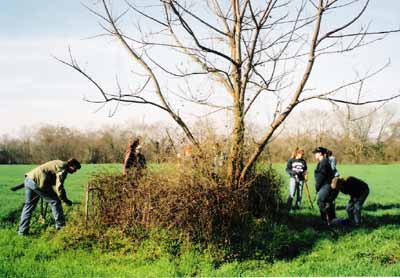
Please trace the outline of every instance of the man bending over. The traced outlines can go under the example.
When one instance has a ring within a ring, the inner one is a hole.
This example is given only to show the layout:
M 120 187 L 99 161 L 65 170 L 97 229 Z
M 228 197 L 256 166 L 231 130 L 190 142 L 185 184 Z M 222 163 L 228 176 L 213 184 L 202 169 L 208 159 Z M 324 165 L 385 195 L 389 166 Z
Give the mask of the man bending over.
M 64 188 L 64 182 L 68 173 L 72 174 L 81 168 L 79 161 L 73 158 L 66 162 L 59 160 L 50 161 L 35 168 L 26 174 L 24 182 L 25 192 L 25 203 L 21 215 L 21 220 L 18 232 L 19 235 L 27 235 L 29 230 L 30 219 L 39 200 L 41 198 L 50 204 L 55 222 L 56 229 L 59 229 L 65 225 L 65 220 L 61 201 L 65 203 L 67 206 L 71 206 L 72 202 L 67 198 L 65 189 Z

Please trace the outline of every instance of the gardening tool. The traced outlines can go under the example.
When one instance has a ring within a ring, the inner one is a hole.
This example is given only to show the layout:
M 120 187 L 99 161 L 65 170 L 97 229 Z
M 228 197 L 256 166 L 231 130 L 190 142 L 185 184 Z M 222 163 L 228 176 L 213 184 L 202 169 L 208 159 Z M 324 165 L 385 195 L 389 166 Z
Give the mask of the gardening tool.
M 41 224 L 44 224 L 46 219 L 46 215 L 48 210 L 48 203 L 43 201 L 43 199 L 42 197 L 41 199 L 39 195 L 35 197 L 37 198 L 40 198 L 40 212 L 39 221 Z M 24 183 L 21 183 L 9 189 L 12 191 L 16 191 L 21 189 L 24 188 Z
M 9 189 L 12 191 L 16 191 L 23 188 L 24 187 L 24 183 L 20 183 L 22 184 L 19 184 Z
M 45 224 L 46 220 L 46 216 L 48 208 L 48 204 L 46 201 L 44 204 L 43 198 L 40 198 L 40 208 L 41 206 L 40 211 L 41 211 L 40 214 L 39 221 L 41 224 Z
M 306 178 L 304 182 L 304 186 L 306 193 L 307 197 L 309 201 L 311 208 L 314 209 L 313 202 L 311 199 L 310 191 L 309 191 L 307 179 Z

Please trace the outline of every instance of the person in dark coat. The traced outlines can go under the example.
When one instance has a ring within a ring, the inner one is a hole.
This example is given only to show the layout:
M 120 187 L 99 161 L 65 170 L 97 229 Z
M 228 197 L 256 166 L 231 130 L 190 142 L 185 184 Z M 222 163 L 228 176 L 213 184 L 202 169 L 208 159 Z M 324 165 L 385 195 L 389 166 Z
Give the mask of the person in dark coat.
M 123 175 L 127 175 L 130 169 L 135 168 L 138 172 L 145 168 L 146 168 L 146 160 L 144 156 L 141 152 L 141 150 L 140 139 L 136 139 L 132 140 L 128 147 L 127 151 L 125 153 L 123 168 Z
M 327 149 L 323 147 L 317 147 L 313 152 L 318 163 L 314 172 L 315 183 L 315 187 L 317 194 L 317 203 L 320 210 L 321 218 L 329 225 L 332 220 L 336 218 L 335 205 L 335 200 L 338 194 L 338 190 L 331 188 L 331 182 L 334 177 L 334 173 L 327 157 L 326 158 Z
M 347 204 L 346 209 L 350 222 L 357 226 L 361 224 L 361 210 L 363 205 L 369 194 L 369 189 L 368 184 L 361 180 L 355 177 L 349 176 L 350 177 L 338 178 L 334 178 L 331 185 L 332 189 L 338 190 L 344 194 L 350 195 L 350 199 Z

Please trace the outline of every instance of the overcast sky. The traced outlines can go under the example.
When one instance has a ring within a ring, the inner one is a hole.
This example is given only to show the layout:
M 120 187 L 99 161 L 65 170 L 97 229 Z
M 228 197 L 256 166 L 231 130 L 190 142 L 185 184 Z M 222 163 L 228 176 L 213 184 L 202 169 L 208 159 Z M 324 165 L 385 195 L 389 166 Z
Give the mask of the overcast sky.
M 149 117 L 148 108 L 133 106 L 122 107 L 114 117 L 108 118 L 108 108 L 95 113 L 98 107 L 82 100 L 93 89 L 82 77 L 57 61 L 52 56 L 66 58 L 70 47 L 83 64 L 99 69 L 97 77 L 101 78 L 111 74 L 106 68 L 110 65 L 117 69 L 127 67 L 127 57 L 125 52 L 109 41 L 97 39 L 84 39 L 99 33 L 100 28 L 95 17 L 82 6 L 80 1 L 70 0 L 14 0 L 12 1 L 3 1 L 0 11 L 0 98 L 1 103 L 0 114 L 0 134 L 17 134 L 25 127 L 30 127 L 42 124 L 60 124 L 80 128 L 94 128 L 104 124 L 123 123 L 132 120 L 151 122 L 163 119 L 165 114 L 153 112 Z M 371 85 L 374 94 L 389 95 L 399 92 L 400 55 L 398 50 L 400 46 L 400 33 L 389 37 L 372 50 L 364 52 L 352 65 L 357 64 L 362 66 L 369 61 L 374 67 L 382 64 L 391 57 L 391 67 L 384 73 L 375 79 Z M 375 20 L 376 27 L 388 26 L 400 28 L 400 0 L 374 0 L 372 5 L 373 9 L 367 15 Z M 329 73 L 340 68 L 327 68 L 320 82 L 328 81 Z M 92 4 L 98 1 L 92 0 L 85 3 Z

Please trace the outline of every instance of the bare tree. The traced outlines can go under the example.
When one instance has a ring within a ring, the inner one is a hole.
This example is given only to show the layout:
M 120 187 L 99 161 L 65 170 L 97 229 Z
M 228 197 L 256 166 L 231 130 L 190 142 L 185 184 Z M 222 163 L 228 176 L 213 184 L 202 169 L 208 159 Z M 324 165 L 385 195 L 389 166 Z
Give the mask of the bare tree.
M 226 110 L 232 114 L 232 128 L 228 172 L 231 186 L 235 188 L 241 185 L 276 131 L 284 122 L 295 107 L 308 101 L 318 99 L 336 103 L 345 103 L 351 105 L 361 105 L 386 101 L 400 96 L 396 94 L 386 99 L 363 99 L 357 93 L 366 80 L 380 72 L 386 65 L 373 72 L 367 72 L 325 91 L 307 87 L 317 61 L 329 55 L 342 55 L 370 45 L 389 34 L 400 30 L 373 30 L 369 24 L 363 25 L 361 20 L 370 4 L 370 0 L 228 0 L 224 1 L 210 0 L 161 0 L 135 1 L 125 0 L 126 10 L 117 11 L 119 6 L 116 2 L 101 0 L 101 9 L 87 8 L 100 19 L 105 36 L 112 36 L 118 40 L 141 70 L 135 78 L 136 90 L 125 92 L 117 82 L 117 93 L 108 92 L 82 68 L 71 53 L 69 61 L 59 60 L 80 73 L 96 87 L 103 99 L 94 102 L 103 103 L 115 102 L 122 103 L 133 103 L 151 105 L 166 112 L 182 129 L 188 138 L 197 148 L 201 146 L 171 100 L 176 95 L 182 100 L 209 107 L 215 111 Z M 245 146 L 246 117 L 252 109 L 261 109 L 256 103 L 263 97 L 273 97 L 276 107 L 271 121 L 265 124 L 266 130 L 261 139 L 254 143 L 253 153 L 246 157 L 244 150 Z M 127 32 L 128 18 L 139 19 L 135 31 Z M 181 84 L 172 88 L 163 86 L 163 81 L 166 76 Z M 341 94 L 355 87 L 355 97 L 350 100 Z M 159 98 L 155 101 L 150 94 L 154 94 Z M 344 15 L 352 13 L 347 20 Z

